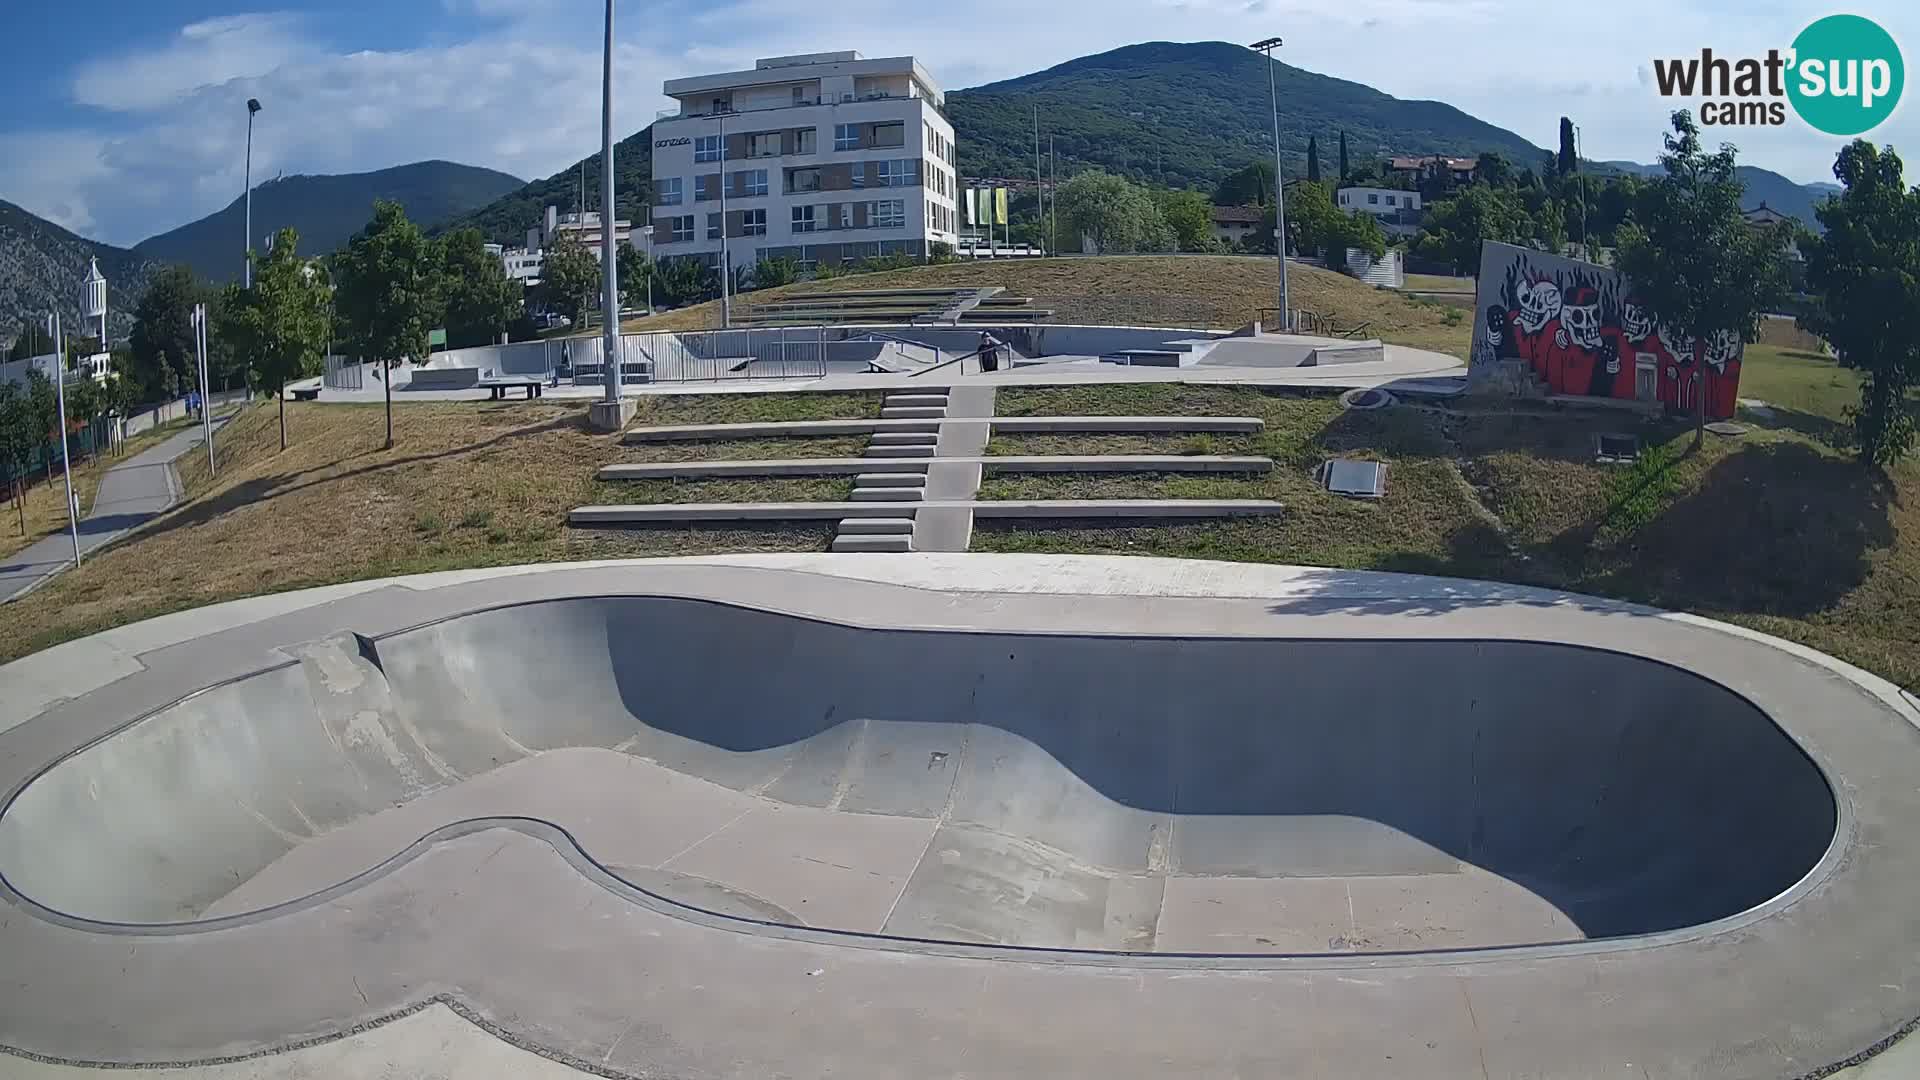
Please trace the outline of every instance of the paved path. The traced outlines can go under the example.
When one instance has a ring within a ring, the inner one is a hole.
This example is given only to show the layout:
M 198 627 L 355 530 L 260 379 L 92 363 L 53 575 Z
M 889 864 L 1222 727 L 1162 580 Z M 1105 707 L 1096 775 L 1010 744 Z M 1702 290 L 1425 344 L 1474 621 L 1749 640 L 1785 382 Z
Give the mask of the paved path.
M 182 491 L 171 463 L 203 443 L 202 428 L 198 424 L 108 470 L 97 490 L 92 508 L 79 524 L 79 541 L 83 556 L 159 515 L 180 499 Z M 23 595 L 72 564 L 73 541 L 69 532 L 63 529 L 0 561 L 0 603 Z M 216 418 L 216 427 L 225 421 Z

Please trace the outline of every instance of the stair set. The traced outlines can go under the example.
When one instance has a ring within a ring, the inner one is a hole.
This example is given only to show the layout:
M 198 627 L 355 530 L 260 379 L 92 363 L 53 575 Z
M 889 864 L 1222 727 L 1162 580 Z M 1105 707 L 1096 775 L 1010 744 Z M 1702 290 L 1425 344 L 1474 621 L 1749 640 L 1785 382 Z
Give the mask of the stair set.
M 907 552 L 913 550 L 914 508 L 925 499 L 927 476 L 924 465 L 915 470 L 863 473 L 856 475 L 850 499 L 856 502 L 903 503 L 899 517 L 843 518 L 830 550 L 837 552 Z M 881 419 L 923 421 L 906 429 L 874 433 L 864 457 L 878 459 L 933 459 L 939 436 L 939 423 L 947 414 L 948 396 L 945 389 L 889 393 L 882 401 Z

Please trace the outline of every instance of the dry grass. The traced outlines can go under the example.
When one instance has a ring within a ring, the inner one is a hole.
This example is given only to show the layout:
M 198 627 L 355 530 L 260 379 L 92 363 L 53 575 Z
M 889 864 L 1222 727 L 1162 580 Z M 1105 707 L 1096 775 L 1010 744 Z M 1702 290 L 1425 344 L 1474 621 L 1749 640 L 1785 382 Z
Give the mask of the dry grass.
M 807 282 L 743 296 L 740 302 L 749 306 L 816 291 L 892 288 L 999 285 L 1055 312 L 1055 322 L 1231 329 L 1246 325 L 1263 308 L 1276 303 L 1277 268 L 1269 258 L 1222 256 L 1133 256 L 1037 259 L 999 262 L 964 262 L 855 275 L 824 281 Z M 1345 275 L 1295 264 L 1288 273 L 1293 306 L 1334 318 L 1341 327 L 1369 324 L 1371 337 L 1466 357 L 1470 342 L 1471 324 L 1448 326 L 1440 306 L 1419 304 L 1393 291 L 1373 288 Z M 718 301 L 624 323 L 627 332 L 698 329 L 718 326 Z
M 642 427 L 704 424 L 876 418 L 880 415 L 884 393 L 876 391 L 845 392 L 789 392 L 697 394 L 649 394 L 638 397 L 637 412 L 631 426 Z
M 586 430 L 584 409 L 559 404 L 416 403 L 396 415 L 397 447 L 381 450 L 384 422 L 380 405 L 288 404 L 289 450 L 279 453 L 275 408 L 265 403 L 248 409 L 220 435 L 221 474 L 208 484 L 203 456 L 189 455 L 178 467 L 195 497 L 142 532 L 9 606 L 0 627 L 0 661 L 117 624 L 227 599 L 362 578 L 454 568 L 587 558 L 761 550 L 825 550 L 832 528 L 684 529 L 584 532 L 565 529 L 566 511 L 601 499 L 595 469 L 619 456 L 611 439 Z

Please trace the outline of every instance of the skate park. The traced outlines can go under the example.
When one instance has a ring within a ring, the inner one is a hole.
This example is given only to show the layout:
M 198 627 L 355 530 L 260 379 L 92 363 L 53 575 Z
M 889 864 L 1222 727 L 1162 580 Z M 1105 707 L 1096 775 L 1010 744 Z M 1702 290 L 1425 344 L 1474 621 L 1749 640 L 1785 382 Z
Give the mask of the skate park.
M 13 663 L 0 735 L 0 875 L 8 902 L 0 959 L 35 978 L 7 989 L 0 1043 L 23 1060 L 121 1066 L 273 1062 L 444 1005 L 486 1037 L 601 1075 L 1229 1073 L 1328 1075 L 1821 1075 L 1891 1041 L 1920 1011 L 1911 983 L 1920 740 L 1911 703 L 1889 684 L 1805 648 L 1690 616 L 1540 589 L 1404 575 L 1083 556 L 801 554 L 516 567 L 364 582 L 233 602 L 111 630 Z

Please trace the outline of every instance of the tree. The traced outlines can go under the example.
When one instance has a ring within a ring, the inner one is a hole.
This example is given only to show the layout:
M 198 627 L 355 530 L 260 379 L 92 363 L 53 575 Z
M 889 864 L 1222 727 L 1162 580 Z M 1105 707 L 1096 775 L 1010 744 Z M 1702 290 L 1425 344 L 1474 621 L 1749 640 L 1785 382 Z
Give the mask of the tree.
M 1845 191 L 1814 209 L 1825 236 L 1804 243 L 1808 278 L 1819 299 L 1802 324 L 1832 344 L 1842 364 L 1862 372 L 1861 403 L 1848 411 L 1862 465 L 1889 466 L 1914 447 L 1917 422 L 1907 394 L 1920 383 L 1920 329 L 1911 316 L 1920 306 L 1920 188 L 1905 187 L 1902 162 L 1890 146 L 1883 151 L 1858 139 L 1840 152 L 1833 170 Z
M 654 270 L 645 254 L 630 244 L 623 244 L 618 247 L 616 259 L 622 309 L 635 308 L 647 300 L 649 293 L 648 284 Z
M 1171 250 L 1176 244 L 1173 232 L 1146 191 L 1121 177 L 1092 169 L 1075 176 L 1059 189 L 1059 213 L 1080 233 L 1091 238 L 1100 252 L 1107 253 Z
M 542 282 L 540 287 L 543 305 L 547 310 L 560 312 L 572 318 L 576 326 L 583 325 L 586 312 L 596 306 L 594 299 L 601 292 L 601 269 L 599 259 L 571 234 L 563 234 L 545 251 L 541 272 Z
M 1344 228 L 1343 220 L 1347 215 L 1334 205 L 1332 185 L 1309 181 L 1290 185 L 1286 201 L 1287 235 L 1291 247 L 1300 254 L 1323 254 Z M 1271 221 L 1262 224 L 1266 235 L 1271 236 Z M 1264 247 L 1271 249 L 1271 240 Z
M 15 503 L 20 534 L 25 537 L 27 530 L 24 509 L 27 479 L 26 472 L 31 457 L 43 440 L 35 433 L 32 403 L 27 394 L 21 392 L 19 385 L 10 381 L 0 380 L 0 469 L 4 469 L 10 496 Z
M 1665 136 L 1661 162 L 1667 173 L 1646 186 L 1632 222 L 1621 229 L 1616 264 L 1665 325 L 1702 343 L 1724 340 L 1751 342 L 1757 338 L 1760 315 L 1784 297 L 1786 255 L 1784 238 L 1772 230 L 1749 228 L 1741 213 L 1742 184 L 1735 176 L 1736 149 L 1730 144 L 1709 155 L 1702 147 L 1697 126 L 1687 109 L 1672 114 L 1672 133 Z M 1704 440 L 1706 390 L 1701 363 L 1697 358 L 1691 367 L 1696 407 L 1696 449 Z
M 1226 206 L 1267 205 L 1273 198 L 1274 163 L 1269 160 L 1260 160 L 1248 164 L 1230 173 L 1219 181 L 1211 199 L 1215 205 Z
M 1212 205 L 1204 194 L 1193 191 L 1161 191 L 1155 197 L 1161 217 L 1172 231 L 1178 250 L 1192 252 L 1218 251 L 1219 245 L 1213 231 Z
M 439 258 L 444 274 L 444 323 L 450 348 L 464 348 L 497 343 L 519 314 L 524 286 L 507 277 L 500 257 L 485 250 L 485 237 L 476 227 L 452 231 L 441 239 Z
M 718 270 L 694 257 L 664 259 L 656 264 L 655 285 L 661 294 L 658 298 L 674 306 L 682 306 L 719 296 L 720 288 Z
M 1321 172 L 1316 139 L 1310 135 L 1307 153 L 1307 180 L 1316 183 L 1321 182 Z
M 1375 259 L 1382 258 L 1386 252 L 1386 237 L 1380 222 L 1373 214 L 1361 212 L 1339 214 L 1340 222 L 1328 238 L 1328 247 L 1343 259 L 1348 249 L 1364 250 Z
M 10 361 L 18 361 L 49 354 L 55 351 L 51 335 L 45 327 L 32 320 L 26 320 L 9 350 L 6 359 Z
M 1559 150 L 1556 163 L 1557 173 L 1562 176 L 1574 175 L 1578 167 L 1574 127 L 1570 118 L 1564 116 L 1560 119 L 1559 138 Z
M 146 397 L 171 399 L 172 393 L 196 367 L 195 332 L 190 321 L 193 307 L 202 300 L 202 292 L 189 267 L 169 266 L 156 274 L 135 306 L 133 327 L 129 341 L 134 361 L 134 372 Z
M 1523 243 L 1533 235 L 1533 225 L 1514 191 L 1477 184 L 1462 189 L 1454 197 L 1429 205 L 1416 251 L 1419 255 L 1448 263 L 1456 273 L 1475 273 L 1479 264 L 1482 244 L 1486 242 Z
M 1343 129 L 1339 134 L 1338 161 L 1341 184 L 1346 184 L 1351 174 L 1347 135 Z
M 351 349 L 362 357 L 377 362 L 386 393 L 386 449 L 392 448 L 392 369 L 409 357 L 424 358 L 428 351 L 428 335 L 443 315 L 442 272 L 437 245 L 427 239 L 398 203 L 385 200 L 376 202 L 372 219 L 336 257 L 334 271 L 338 278 L 335 303 Z
M 1562 252 L 1568 240 L 1568 232 L 1564 207 L 1559 199 L 1548 197 L 1542 201 L 1540 210 L 1532 215 L 1534 227 L 1532 238 L 1545 250 L 1558 254 Z
M 285 386 L 289 381 L 311 374 L 318 366 L 326 345 L 329 327 L 328 288 L 324 274 L 297 255 L 298 233 L 289 227 L 276 233 L 271 251 L 257 263 L 253 286 L 241 292 L 236 302 L 224 307 L 221 333 L 234 339 L 248 358 L 260 385 L 273 385 L 279 405 L 281 450 L 286 449 Z
M 790 284 L 798 279 L 798 263 L 789 257 L 761 258 L 752 269 L 753 286 L 757 289 L 771 288 Z
M 1515 178 L 1512 164 L 1504 155 L 1496 151 L 1489 151 L 1480 156 L 1475 170 L 1477 179 L 1492 187 L 1501 188 L 1512 186 Z

